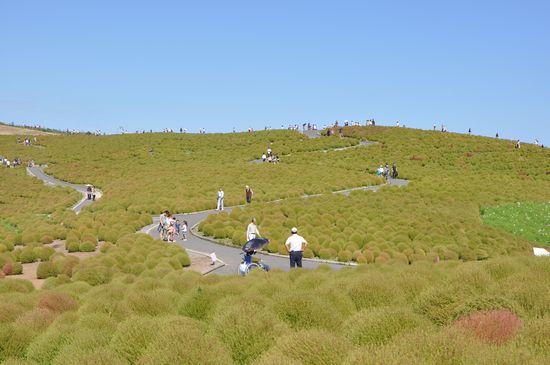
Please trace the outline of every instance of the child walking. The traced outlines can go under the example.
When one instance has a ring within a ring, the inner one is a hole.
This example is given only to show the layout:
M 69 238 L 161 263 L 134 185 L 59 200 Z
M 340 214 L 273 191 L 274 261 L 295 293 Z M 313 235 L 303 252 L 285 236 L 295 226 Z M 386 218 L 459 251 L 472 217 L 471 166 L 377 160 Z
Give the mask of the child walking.
M 187 241 L 186 235 L 188 231 L 188 224 L 186 220 L 184 220 L 181 226 L 181 232 L 183 241 Z

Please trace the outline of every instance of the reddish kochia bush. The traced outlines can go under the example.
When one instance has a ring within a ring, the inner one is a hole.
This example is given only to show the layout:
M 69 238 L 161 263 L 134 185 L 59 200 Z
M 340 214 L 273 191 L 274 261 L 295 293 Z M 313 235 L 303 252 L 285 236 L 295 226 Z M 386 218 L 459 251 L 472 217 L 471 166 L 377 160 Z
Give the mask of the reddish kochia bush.
M 512 311 L 505 309 L 481 311 L 462 317 L 455 322 L 455 325 L 466 333 L 473 335 L 482 341 L 487 343 L 499 345 L 503 344 L 515 336 L 522 326 L 522 321 Z
M 2 270 L 5 275 L 12 275 L 13 273 L 13 267 L 11 263 L 6 263 L 3 267 L 3 269 Z
M 41 297 L 37 307 L 42 308 L 48 309 L 55 312 L 63 312 L 72 310 L 76 310 L 78 308 L 78 304 L 73 298 L 68 295 L 63 293 L 50 292 L 45 294 Z

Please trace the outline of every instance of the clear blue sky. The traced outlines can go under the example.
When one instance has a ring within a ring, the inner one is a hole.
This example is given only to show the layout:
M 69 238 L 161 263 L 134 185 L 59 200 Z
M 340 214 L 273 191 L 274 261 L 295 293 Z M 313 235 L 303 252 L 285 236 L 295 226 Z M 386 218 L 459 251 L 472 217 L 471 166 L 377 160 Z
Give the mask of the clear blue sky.
M 292 122 L 317 122 L 321 124 L 336 120 L 362 120 L 373 118 L 383 124 L 394 124 L 397 120 L 410 127 L 428 128 L 443 121 L 451 131 L 466 131 L 470 126 L 477 134 L 494 135 L 497 130 L 503 138 L 519 138 L 530 142 L 537 138 L 550 146 L 550 1 L 299 1 L 108 1 L 0 0 L 0 122 L 41 123 L 49 127 L 116 132 L 121 125 L 130 130 L 186 127 L 193 132 L 204 126 L 208 131 L 229 131 L 234 126 L 241 130 L 249 127 L 278 126 Z

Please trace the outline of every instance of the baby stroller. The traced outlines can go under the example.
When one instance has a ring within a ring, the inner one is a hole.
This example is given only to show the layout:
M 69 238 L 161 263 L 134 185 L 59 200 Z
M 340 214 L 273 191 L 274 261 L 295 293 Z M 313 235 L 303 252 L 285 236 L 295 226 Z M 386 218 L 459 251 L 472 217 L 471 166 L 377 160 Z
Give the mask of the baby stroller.
M 254 238 L 246 243 L 242 248 L 243 253 L 240 255 L 244 256 L 243 260 L 239 266 L 238 272 L 241 276 L 245 276 L 251 271 L 255 269 L 260 269 L 266 271 L 266 272 L 270 270 L 269 265 L 262 263 L 261 259 L 257 262 L 252 262 L 252 257 L 256 252 L 260 250 L 268 244 L 270 240 L 263 238 Z

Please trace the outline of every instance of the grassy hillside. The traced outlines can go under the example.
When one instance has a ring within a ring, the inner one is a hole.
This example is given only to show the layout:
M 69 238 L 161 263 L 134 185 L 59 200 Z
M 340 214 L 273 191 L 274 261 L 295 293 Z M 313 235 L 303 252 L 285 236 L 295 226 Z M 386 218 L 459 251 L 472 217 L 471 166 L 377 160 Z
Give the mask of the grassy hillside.
M 0 154 L 48 164 L 47 172 L 67 181 L 96 184 L 104 193 L 103 198 L 76 215 L 67 209 L 79 198 L 75 192 L 47 186 L 25 174 L 24 169 L 0 169 L 0 264 L 46 260 L 56 270 L 41 290 L 35 290 L 28 281 L 0 278 L 0 364 L 226 364 L 371 364 L 421 363 L 426 364 L 549 364 L 550 259 L 529 257 L 533 235 L 522 235 L 499 224 L 484 224 L 488 214 L 496 209 L 499 223 L 514 220 L 526 231 L 534 232 L 547 222 L 547 209 L 550 198 L 549 150 L 527 145 L 516 151 L 510 141 L 407 129 L 374 127 L 344 129 L 345 138 L 331 137 L 310 140 L 297 133 L 285 131 L 216 135 L 151 134 L 97 137 L 81 135 L 41 136 L 42 149 L 17 145 L 12 137 L 0 137 Z M 227 205 L 244 204 L 244 185 L 251 185 L 255 192 L 252 205 L 210 218 L 201 226 L 203 232 L 241 243 L 250 217 L 258 217 L 260 231 L 273 240 L 269 250 L 279 252 L 290 227 L 297 226 L 312 245 L 306 255 L 367 263 L 354 269 L 255 273 L 248 277 L 202 276 L 181 270 L 190 260 L 183 249 L 134 233 L 162 210 L 185 212 L 214 208 L 217 188 L 224 187 Z M 105 241 L 100 255 L 71 266 L 41 246 L 53 239 L 64 239 L 78 248 L 82 243 Z M 407 187 L 384 187 L 375 193 L 356 191 L 346 197 L 329 192 L 383 182 L 372 174 L 379 164 L 396 163 L 401 177 L 411 180 Z M 270 146 L 283 160 L 279 165 L 249 163 Z M 532 220 L 513 209 L 521 201 L 541 208 Z M 361 138 L 379 142 L 373 146 L 326 152 L 333 148 L 357 145 Z M 319 197 L 300 198 L 305 194 L 323 194 Z M 547 244 L 543 234 L 536 244 Z
M 511 142 L 454 134 L 406 129 L 371 127 L 371 128 L 345 128 L 345 135 L 380 142 L 367 148 L 324 154 L 293 155 L 288 163 L 308 163 L 323 168 L 334 169 L 332 159 L 338 154 L 337 166 L 346 169 L 368 168 L 371 174 L 379 164 L 396 162 L 401 176 L 411 180 L 410 186 L 400 188 L 387 187 L 378 192 L 353 192 L 350 197 L 336 196 L 289 200 L 275 204 L 255 204 L 227 215 L 212 216 L 200 226 L 206 234 L 231 239 L 237 245 L 243 243 L 246 225 L 252 216 L 258 219 L 261 233 L 275 240 L 268 249 L 273 252 L 286 253 L 283 244 L 291 226 L 297 226 L 312 245 L 305 255 L 365 262 L 396 260 L 407 263 L 412 261 L 442 259 L 480 260 L 495 256 L 530 252 L 530 243 L 518 236 L 511 235 L 484 224 L 480 217 L 480 209 L 500 204 L 524 201 L 537 201 L 548 207 L 550 176 L 546 170 L 550 156 L 549 150 L 527 145 L 522 150 L 515 150 Z M 538 219 L 550 223 L 547 207 Z

